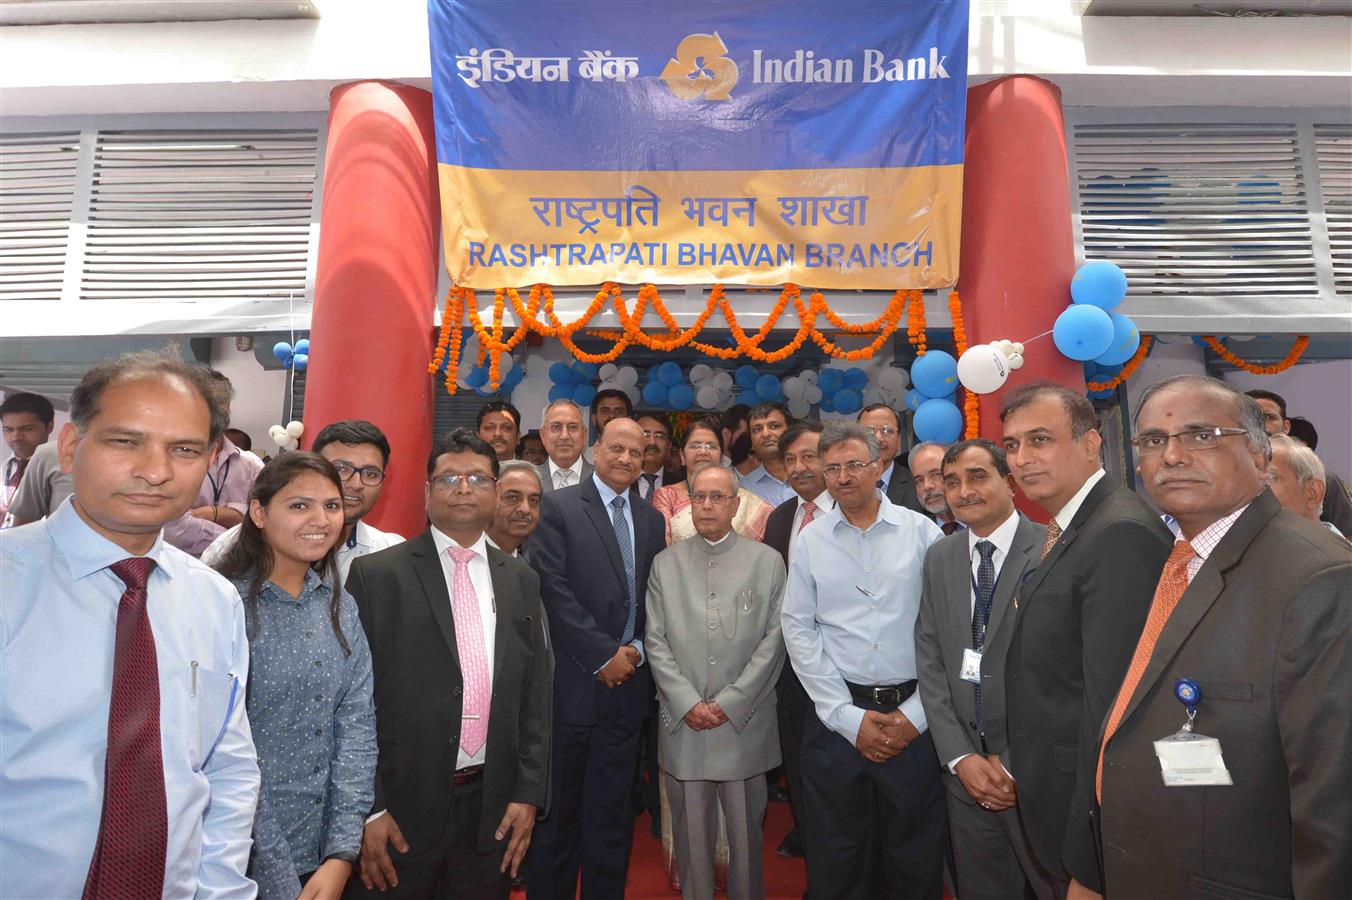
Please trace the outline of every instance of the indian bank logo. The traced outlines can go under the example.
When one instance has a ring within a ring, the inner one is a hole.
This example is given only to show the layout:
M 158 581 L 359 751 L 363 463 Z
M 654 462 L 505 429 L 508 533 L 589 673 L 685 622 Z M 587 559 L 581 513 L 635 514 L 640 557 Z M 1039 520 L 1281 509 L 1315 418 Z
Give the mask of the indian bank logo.
M 738 65 L 726 56 L 728 48 L 716 31 L 714 34 L 693 34 L 684 38 L 677 47 L 676 57 L 668 61 L 660 76 L 674 95 L 681 100 L 703 99 L 713 101 L 727 100 L 739 77 Z

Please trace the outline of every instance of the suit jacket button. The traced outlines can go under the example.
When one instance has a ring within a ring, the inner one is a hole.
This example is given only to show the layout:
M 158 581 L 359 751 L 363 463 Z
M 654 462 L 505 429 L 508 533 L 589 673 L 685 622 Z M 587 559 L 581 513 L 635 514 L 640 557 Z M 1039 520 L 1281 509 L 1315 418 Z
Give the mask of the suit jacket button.
M 453 696 L 461 696 L 463 691 L 461 687 L 456 687 L 453 691 Z
M 709 665 L 715 665 L 716 663 L 716 658 L 711 656 L 708 660 Z
M 454 744 L 458 743 L 459 735 L 454 733 L 449 740 L 450 743 Z
M 975 731 L 977 727 L 975 722 L 973 721 L 969 721 L 969 727 Z
M 714 630 L 716 628 L 716 624 L 714 622 L 710 622 L 709 621 L 708 626 L 710 630 Z

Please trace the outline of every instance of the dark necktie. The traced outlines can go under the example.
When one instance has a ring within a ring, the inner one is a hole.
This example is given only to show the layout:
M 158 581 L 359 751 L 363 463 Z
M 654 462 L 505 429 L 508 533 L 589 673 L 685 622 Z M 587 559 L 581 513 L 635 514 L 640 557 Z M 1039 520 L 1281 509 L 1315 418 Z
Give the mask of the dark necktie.
M 950 522 L 945 522 L 940 526 L 944 535 L 950 535 L 957 531 L 960 526 L 954 521 L 948 521 Z
M 167 848 L 167 806 L 161 745 L 158 669 L 155 644 L 147 607 L 147 581 L 156 563 L 152 558 L 138 557 L 119 561 L 110 567 L 126 586 L 118 605 L 105 771 L 105 787 L 99 832 L 83 894 L 83 900 L 117 900 L 134 897 L 158 897 L 162 894 Z
M 627 499 L 622 495 L 618 495 L 610 502 L 613 508 L 612 523 L 622 559 L 627 583 L 628 609 L 625 627 L 621 639 L 621 644 L 628 644 L 634 639 L 636 623 L 636 578 L 633 548 L 624 512 Z
M 642 477 L 647 483 L 647 488 L 643 495 L 644 499 L 651 500 L 656 488 L 656 481 L 659 476 L 658 473 L 642 473 Z
M 14 460 L 15 464 L 5 483 L 6 485 L 5 504 L 8 505 L 12 500 L 22 479 L 30 459 L 18 459 L 17 456 Z
M 995 584 L 995 571 L 993 563 L 994 544 L 987 540 L 980 540 L 976 545 L 976 550 L 980 556 L 975 583 L 974 607 L 971 626 L 973 650 L 982 650 L 992 603 Z M 983 726 L 983 719 L 981 687 L 978 683 L 974 688 L 975 714 L 978 730 Z

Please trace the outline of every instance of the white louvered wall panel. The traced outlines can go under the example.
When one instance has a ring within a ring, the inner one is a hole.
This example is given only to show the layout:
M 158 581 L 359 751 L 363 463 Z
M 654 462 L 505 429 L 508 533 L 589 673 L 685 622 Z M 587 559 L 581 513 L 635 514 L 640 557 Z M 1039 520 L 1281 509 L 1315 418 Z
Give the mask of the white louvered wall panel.
M 96 144 L 80 298 L 92 300 L 263 300 L 305 296 L 318 134 L 313 129 L 227 131 L 100 131 Z
M 1128 275 L 1131 297 L 1261 298 L 1267 301 L 1316 297 L 1319 293 L 1309 220 L 1306 172 L 1302 171 L 1297 127 L 1292 123 L 1100 124 L 1080 123 L 1073 127 L 1075 170 L 1085 258 L 1116 261 Z
M 0 300 L 59 300 L 62 294 L 66 257 L 79 159 L 80 134 L 66 133 L 0 135 Z
M 1335 289 L 1338 295 L 1352 295 L 1352 126 L 1315 124 L 1315 147 L 1324 216 L 1328 232 Z

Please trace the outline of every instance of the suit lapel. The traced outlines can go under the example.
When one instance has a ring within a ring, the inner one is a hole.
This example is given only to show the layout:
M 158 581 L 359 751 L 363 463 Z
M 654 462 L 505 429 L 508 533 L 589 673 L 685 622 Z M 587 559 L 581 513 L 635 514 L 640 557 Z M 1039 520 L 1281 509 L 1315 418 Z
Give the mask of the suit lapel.
M 514 595 L 510 588 L 506 566 L 507 554 L 490 547 L 486 550 L 496 611 L 494 635 L 494 661 L 492 679 L 496 684 L 506 655 L 505 640 L 506 629 L 510 628 L 514 610 L 513 601 Z
M 458 669 L 460 664 L 457 646 L 451 600 L 446 583 L 445 576 L 430 529 L 418 538 L 412 552 L 414 557 L 414 568 L 433 616 L 446 642 L 454 663 Z
M 971 647 L 971 596 L 969 539 L 965 532 L 959 537 L 954 537 L 952 541 L 950 565 L 946 566 L 947 592 L 952 599 L 949 605 L 953 631 L 958 637 L 958 646 L 964 648 Z
M 1019 523 L 1008 555 L 1002 564 L 995 588 L 991 612 L 987 628 L 987 640 L 996 633 L 1008 609 L 1025 572 L 1040 549 L 1037 542 L 1038 528 L 1020 514 Z
M 1094 486 L 1086 496 L 1069 527 L 1065 529 L 1057 544 L 1043 561 L 1032 570 L 1027 582 L 1018 592 L 1019 602 L 1024 603 L 1034 596 L 1038 587 L 1075 540 L 1079 531 L 1097 507 L 1114 488 L 1105 474 Z M 1038 547 L 1035 552 L 1041 552 Z
M 588 478 L 582 482 L 581 496 L 585 513 L 597 532 L 612 564 L 622 583 L 626 582 L 626 575 L 611 519 L 593 480 Z
M 1270 492 L 1265 490 L 1234 523 L 1210 555 L 1186 590 L 1161 631 L 1148 664 L 1122 717 L 1123 722 L 1129 717 L 1172 661 L 1198 624 L 1218 599 L 1225 586 L 1224 573 L 1237 564 L 1257 535 L 1279 511 L 1281 505 Z

